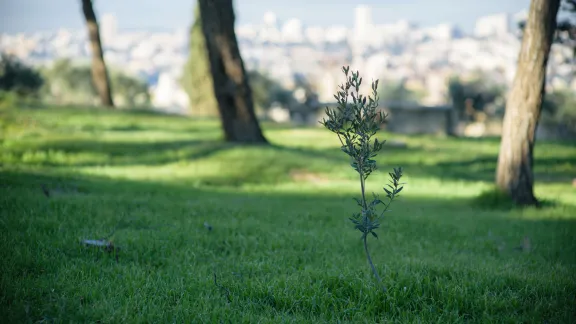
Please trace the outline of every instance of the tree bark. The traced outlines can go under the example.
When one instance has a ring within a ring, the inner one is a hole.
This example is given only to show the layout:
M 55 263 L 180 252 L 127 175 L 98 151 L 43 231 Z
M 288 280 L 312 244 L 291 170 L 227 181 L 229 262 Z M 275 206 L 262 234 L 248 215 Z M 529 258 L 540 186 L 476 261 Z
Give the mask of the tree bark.
M 533 191 L 533 152 L 535 141 L 535 135 L 540 116 L 542 103 L 545 91 L 545 83 L 547 63 L 555 29 L 560 0 L 531 0 L 528 19 L 518 59 L 516 75 L 507 99 L 496 177 L 496 183 L 498 188 L 510 196 L 517 205 L 539 205 Z
M 217 102 L 222 125 L 226 141 L 249 143 L 268 143 L 263 135 L 255 114 L 252 93 L 248 80 L 245 68 L 240 54 L 234 29 L 235 19 L 232 0 L 199 0 L 202 24 L 202 30 L 205 37 L 213 83 L 213 89 Z
M 114 107 L 111 90 L 110 82 L 106 66 L 104 59 L 97 19 L 93 7 L 92 0 L 82 0 L 82 8 L 88 31 L 88 35 L 92 53 L 92 79 L 101 101 L 101 104 L 110 108 Z

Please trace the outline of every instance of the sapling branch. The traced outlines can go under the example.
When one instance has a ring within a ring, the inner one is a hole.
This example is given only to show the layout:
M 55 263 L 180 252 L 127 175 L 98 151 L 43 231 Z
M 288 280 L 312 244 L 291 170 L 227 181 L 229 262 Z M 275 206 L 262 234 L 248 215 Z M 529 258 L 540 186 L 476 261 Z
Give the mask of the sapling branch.
M 358 172 L 360 183 L 361 199 L 354 198 L 362 210 L 350 219 L 358 230 L 362 232 L 362 238 L 368 262 L 377 281 L 382 283 L 368 249 L 367 238 L 368 234 L 378 237 L 374 230 L 379 227 L 379 219 L 388 211 L 391 204 L 403 188 L 399 182 L 402 175 L 402 168 L 394 168 L 394 172 L 389 173 L 391 183 L 383 188 L 388 199 L 387 203 L 382 202 L 375 193 L 374 198 L 369 204 L 366 198 L 366 180 L 371 173 L 376 170 L 376 161 L 373 159 L 381 149 L 385 141 L 371 140 L 385 121 L 387 116 L 381 112 L 377 112 L 378 100 L 377 92 L 378 80 L 372 83 L 372 96 L 367 97 L 359 93 L 362 80 L 357 72 L 353 72 L 349 76 L 349 67 L 342 67 L 346 78 L 345 84 L 339 86 L 339 90 L 334 96 L 337 101 L 337 107 L 333 109 L 326 108 L 327 119 L 323 119 L 320 123 L 328 129 L 336 134 L 341 145 L 341 150 L 351 158 L 351 167 Z M 375 211 L 378 204 L 383 204 L 384 208 L 380 215 Z M 352 97 L 351 103 L 348 98 Z

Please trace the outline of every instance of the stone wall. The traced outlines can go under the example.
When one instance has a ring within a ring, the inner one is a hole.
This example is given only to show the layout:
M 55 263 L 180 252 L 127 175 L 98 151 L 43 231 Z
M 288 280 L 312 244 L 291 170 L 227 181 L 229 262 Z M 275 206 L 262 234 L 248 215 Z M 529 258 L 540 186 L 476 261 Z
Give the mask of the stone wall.
M 381 104 L 381 109 L 389 115 L 383 128 L 393 133 L 410 134 L 455 135 L 457 136 L 472 137 L 501 136 L 502 121 L 498 120 L 486 120 L 470 123 L 458 121 L 456 111 L 451 106 L 424 106 L 416 104 L 396 103 Z M 336 103 L 318 103 L 312 106 L 304 105 L 296 105 L 282 112 L 283 122 L 290 122 L 295 125 L 320 126 L 319 121 L 326 117 L 325 112 L 326 106 L 334 108 Z M 576 134 L 564 128 L 540 122 L 538 127 L 536 137 L 542 140 L 576 140 Z
M 481 137 L 494 136 L 498 137 L 501 136 L 502 130 L 502 120 L 488 120 L 483 122 L 477 122 L 465 124 L 461 124 L 456 133 L 460 136 L 471 137 Z M 536 140 L 576 140 L 576 133 L 561 125 L 548 123 L 541 121 L 536 130 Z
M 456 129 L 456 116 L 451 106 L 437 106 L 431 107 L 418 105 L 414 104 L 410 105 L 402 104 L 387 104 L 382 108 L 388 115 L 387 121 L 384 128 L 391 132 L 405 134 L 436 134 L 447 135 L 454 134 Z

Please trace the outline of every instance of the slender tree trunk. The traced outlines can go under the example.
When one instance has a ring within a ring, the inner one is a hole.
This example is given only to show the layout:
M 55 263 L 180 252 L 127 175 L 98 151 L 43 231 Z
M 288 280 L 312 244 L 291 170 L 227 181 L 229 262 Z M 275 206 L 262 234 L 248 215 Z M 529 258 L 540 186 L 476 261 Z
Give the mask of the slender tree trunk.
M 102 105 L 109 107 L 114 107 L 111 90 L 109 77 L 107 71 L 104 59 L 97 19 L 93 9 L 92 0 L 82 0 L 82 8 L 85 19 L 92 52 L 92 75 L 93 83 L 99 95 Z
M 199 0 L 203 32 L 206 42 L 213 82 L 213 88 L 218 105 L 222 125 L 226 141 L 250 143 L 268 143 L 263 135 L 255 114 L 252 93 L 243 62 L 240 54 L 234 29 L 235 19 L 232 0 Z
M 539 205 L 533 191 L 533 152 L 535 141 L 535 135 L 540 115 L 545 89 L 545 81 L 548 58 L 556 25 L 556 17 L 558 12 L 560 0 L 531 0 L 529 14 L 518 59 L 516 75 L 506 103 L 506 109 L 503 124 L 503 129 L 496 176 L 496 183 L 498 188 L 509 195 L 517 205 Z

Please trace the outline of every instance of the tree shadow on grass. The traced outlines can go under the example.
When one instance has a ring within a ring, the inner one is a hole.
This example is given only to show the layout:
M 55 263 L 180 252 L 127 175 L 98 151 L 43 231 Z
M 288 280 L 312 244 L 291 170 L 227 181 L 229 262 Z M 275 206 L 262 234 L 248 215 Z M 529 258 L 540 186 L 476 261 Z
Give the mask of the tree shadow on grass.
M 54 290 L 66 291 L 65 282 L 79 285 L 89 282 L 95 289 L 105 281 L 112 281 L 119 297 L 134 290 L 131 276 L 139 271 L 159 274 L 163 287 L 180 292 L 179 281 L 174 282 L 168 274 L 180 277 L 193 275 L 217 295 L 219 287 L 211 286 L 214 267 L 231 295 L 232 309 L 241 310 L 249 304 L 264 312 L 270 311 L 313 317 L 326 320 L 375 320 L 382 317 L 400 319 L 408 313 L 417 318 L 481 321 L 485 317 L 514 319 L 564 321 L 570 318 L 576 279 L 570 269 L 576 269 L 576 245 L 572 237 L 576 227 L 575 219 L 554 219 L 556 210 L 522 213 L 478 211 L 460 199 L 413 197 L 407 196 L 395 203 L 394 211 L 384 219 L 379 240 L 370 240 L 373 257 L 389 289 L 388 294 L 382 294 L 372 285 L 357 231 L 346 218 L 357 209 L 349 193 L 335 194 L 318 190 L 303 192 L 249 192 L 228 188 L 192 188 L 181 182 L 167 183 L 125 180 L 68 174 L 58 175 L 20 171 L 5 171 L 0 174 L 2 220 L 5 236 L 2 245 L 18 240 L 18 244 L 2 246 L 3 262 L 13 262 L 5 274 L 13 279 L 8 285 L 8 293 L 17 290 L 16 283 L 27 285 L 31 279 L 36 286 L 47 279 Z M 78 247 L 78 237 L 89 233 L 98 238 L 128 219 L 133 220 L 116 233 L 115 242 L 124 248 L 118 263 L 107 262 Z M 54 302 L 50 299 L 37 299 L 34 290 L 27 290 L 12 301 L 10 312 L 23 312 L 25 300 L 35 300 L 46 307 Z M 66 269 L 87 263 L 99 267 L 98 278 L 87 275 L 80 281 Z M 51 197 L 44 197 L 41 184 L 51 188 L 56 184 L 79 188 L 78 192 L 67 192 Z M 32 276 L 11 277 L 27 271 L 30 266 L 49 270 L 44 274 L 38 271 Z M 23 253 L 37 259 L 34 264 L 23 263 L 18 255 Z M 116 300 L 113 307 L 128 308 L 126 301 Z M 524 237 L 529 237 L 530 247 L 522 247 Z M 149 296 L 149 307 L 153 307 L 157 297 Z M 202 225 L 208 221 L 214 229 L 208 230 Z M 57 240 L 42 242 L 51 237 L 58 232 Z M 96 303 L 106 295 L 92 297 Z M 560 212 L 575 210 L 572 205 Z
M 494 136 L 472 137 L 466 137 L 462 136 L 460 137 L 450 137 L 451 141 L 458 143 L 473 144 L 478 144 L 489 143 L 494 144 L 499 146 L 501 142 L 501 136 Z M 536 144 L 536 149 L 538 148 L 538 144 L 552 144 L 560 146 L 566 148 L 575 148 L 576 144 L 572 141 L 567 139 L 565 140 L 547 140 L 537 139 Z M 443 140 L 444 137 L 438 137 L 439 140 Z M 426 138 L 430 138 L 430 136 L 426 136 Z M 433 137 L 435 135 L 430 135 Z
M 11 153 L 21 160 L 23 155 L 30 152 L 61 153 L 65 156 L 69 154 L 69 158 L 53 159 L 48 158 L 38 162 L 32 160 L 31 164 L 61 167 L 78 166 L 95 166 L 104 165 L 113 166 L 146 165 L 152 166 L 182 161 L 193 161 L 198 159 L 207 158 L 216 153 L 241 147 L 251 147 L 260 149 L 264 152 L 273 153 L 287 153 L 312 159 L 321 159 L 326 161 L 343 162 L 342 156 L 336 152 L 315 150 L 278 145 L 274 144 L 268 145 L 257 145 L 229 143 L 218 140 L 179 140 L 142 142 L 136 141 L 116 141 L 112 142 L 95 140 L 75 139 L 77 140 L 59 140 L 47 142 L 31 149 L 26 147 L 19 149 L 13 149 Z M 76 155 L 96 156 L 92 161 L 88 160 L 74 161 Z M 253 156 L 246 155 L 244 160 L 254 160 Z M 101 156 L 104 160 L 97 158 Z
M 220 151 L 231 147 L 231 145 L 220 141 L 192 140 L 137 142 L 125 142 L 119 141 L 109 142 L 94 140 L 78 140 L 60 140 L 45 143 L 33 149 L 26 148 L 12 152 L 20 160 L 24 160 L 24 155 L 32 152 L 43 153 L 47 156 L 42 159 L 33 159 L 25 164 L 36 164 L 55 167 L 86 166 L 98 166 L 102 165 L 115 166 L 144 165 L 160 165 L 185 160 L 192 160 L 206 158 Z
M 476 158 L 470 159 L 464 159 L 464 156 L 454 156 L 453 161 L 444 161 L 438 162 L 433 165 L 425 165 L 418 163 L 403 163 L 402 165 L 406 170 L 410 170 L 411 175 L 424 177 L 431 176 L 441 179 L 450 180 L 455 180 L 493 182 L 495 178 L 498 157 L 495 155 L 483 155 Z M 576 174 L 571 175 L 561 168 L 566 165 L 576 165 L 576 157 L 568 157 L 564 158 L 539 158 L 535 160 L 534 171 L 535 181 L 547 183 L 562 182 L 569 183 Z
M 221 153 L 242 146 L 217 140 L 196 140 L 144 141 L 118 141 L 110 142 L 106 141 L 78 139 L 79 140 L 60 140 L 43 143 L 39 147 L 14 149 L 10 152 L 18 163 L 43 165 L 58 167 L 81 166 L 98 166 L 102 165 L 115 166 L 144 165 L 150 166 L 181 162 L 189 162 L 209 158 L 215 154 Z M 445 180 L 493 182 L 497 163 L 497 152 L 490 154 L 482 153 L 472 157 L 460 148 L 447 147 L 430 149 L 423 146 L 409 145 L 405 147 L 386 146 L 378 160 L 379 165 L 388 165 L 401 166 L 413 176 Z M 233 159 L 221 160 L 223 164 L 230 163 L 230 168 L 237 168 L 241 165 L 263 164 L 257 168 L 276 168 L 278 173 L 288 174 L 292 168 L 306 168 L 304 161 L 308 160 L 310 165 L 323 165 L 327 167 L 336 167 L 348 165 L 348 157 L 337 148 L 314 149 L 302 147 L 273 144 L 265 146 L 251 146 L 259 149 L 243 155 L 235 154 Z M 574 176 L 567 171 L 567 165 L 576 165 L 576 157 L 545 157 L 535 159 L 535 178 L 537 182 L 570 182 Z M 252 173 L 238 178 L 235 182 L 251 179 Z M 211 182 L 223 183 L 217 179 L 210 179 Z M 23 155 L 33 155 L 27 161 Z M 260 160 L 260 155 L 267 157 Z M 313 168 L 312 172 L 318 171 Z
M 79 128 L 83 131 L 94 132 L 128 132 L 132 133 L 156 131 L 160 131 L 166 133 L 179 133 L 192 135 L 197 133 L 218 132 L 221 130 L 215 128 L 210 125 L 195 125 L 184 128 L 170 128 L 163 126 L 158 126 L 139 123 L 125 123 L 127 124 L 111 125 L 86 124 Z

